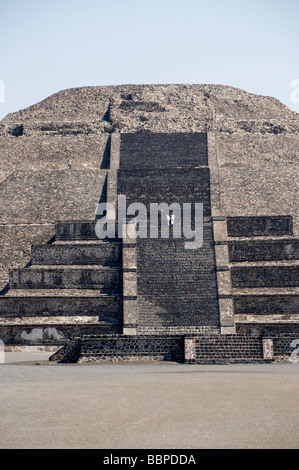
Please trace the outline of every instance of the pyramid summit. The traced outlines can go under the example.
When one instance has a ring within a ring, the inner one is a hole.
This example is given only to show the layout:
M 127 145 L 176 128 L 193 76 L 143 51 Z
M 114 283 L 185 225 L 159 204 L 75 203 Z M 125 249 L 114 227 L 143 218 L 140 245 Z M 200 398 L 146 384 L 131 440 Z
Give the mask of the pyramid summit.
M 39 103 L 18 112 L 7 115 L 3 122 L 18 122 L 29 123 L 45 121 L 56 122 L 62 121 L 78 122 L 83 121 L 90 122 L 102 120 L 110 122 L 123 132 L 145 130 L 168 132 L 197 131 L 201 129 L 199 120 L 206 121 L 202 124 L 208 126 L 210 120 L 224 119 L 245 120 L 256 119 L 298 120 L 298 114 L 291 110 L 274 98 L 257 95 L 232 87 L 220 85 L 119 85 L 113 86 L 86 87 L 67 89 L 54 94 Z M 156 113 L 160 115 L 159 123 L 150 117 L 155 117 Z

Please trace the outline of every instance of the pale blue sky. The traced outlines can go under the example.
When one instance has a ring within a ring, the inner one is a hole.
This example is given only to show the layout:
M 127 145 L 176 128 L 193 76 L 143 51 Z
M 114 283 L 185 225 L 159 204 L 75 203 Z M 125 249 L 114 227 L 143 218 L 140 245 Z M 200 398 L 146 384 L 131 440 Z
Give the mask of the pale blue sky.
M 299 89 L 299 0 L 205 0 L 5 0 L 0 0 L 0 34 L 1 44 L 0 67 L 0 79 L 5 85 L 5 102 L 0 104 L 0 120 L 9 112 L 13 112 L 35 103 L 62 89 L 93 85 L 176 83 L 209 83 L 235 86 L 251 92 L 275 97 L 299 113 L 299 103 L 291 101 L 291 83 L 297 79 Z

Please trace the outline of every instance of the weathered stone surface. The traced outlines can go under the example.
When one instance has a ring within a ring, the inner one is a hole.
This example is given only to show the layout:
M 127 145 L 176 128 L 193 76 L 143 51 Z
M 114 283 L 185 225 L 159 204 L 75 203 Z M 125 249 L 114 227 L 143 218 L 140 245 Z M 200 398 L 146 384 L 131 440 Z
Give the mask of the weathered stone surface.
M 73 244 L 69 243 L 62 244 L 40 245 L 33 245 L 31 253 L 32 264 L 39 265 L 82 265 L 86 264 L 89 265 L 96 264 L 104 266 L 115 266 L 120 264 L 121 256 L 121 247 L 120 243 L 114 243 L 100 242 L 96 244 Z
M 102 121 L 104 126 L 122 124 L 127 126 L 126 131 L 135 131 L 148 128 L 157 132 L 159 127 L 166 131 L 170 131 L 166 126 L 178 131 L 178 126 L 190 125 L 186 132 L 194 131 L 193 127 L 200 126 L 200 121 L 213 120 L 216 114 L 219 126 L 223 126 L 223 120 L 231 120 L 242 123 L 238 126 L 242 128 L 243 121 L 247 121 L 247 128 L 242 130 L 247 133 L 250 126 L 249 122 L 258 120 L 269 124 L 273 120 L 297 120 L 297 114 L 289 109 L 274 98 L 255 95 L 233 87 L 217 85 L 123 85 L 119 86 L 88 87 L 68 89 L 57 93 L 37 104 L 16 113 L 10 114 L 3 120 L 3 124 L 8 126 L 12 123 L 23 123 L 25 135 L 27 123 L 44 122 L 68 122 L 75 123 L 79 120 L 90 123 Z M 140 119 L 142 113 L 148 120 Z M 156 129 L 151 129 L 154 120 Z M 158 114 L 160 119 L 156 120 Z M 128 119 L 131 114 L 132 118 Z
M 7 116 L 0 124 L 0 194 L 2 202 L 0 220 L 1 245 L 0 250 L 0 284 L 4 286 L 11 268 L 10 280 L 16 290 L 40 290 L 98 289 L 112 287 L 124 294 L 123 310 L 127 332 L 135 330 L 139 321 L 139 332 L 156 335 L 163 330 L 172 336 L 176 333 L 207 334 L 221 331 L 251 334 L 284 334 L 297 331 L 296 298 L 285 291 L 298 285 L 298 156 L 299 116 L 273 98 L 257 96 L 231 87 L 207 85 L 130 85 L 110 87 L 92 87 L 64 90 L 29 108 Z M 107 200 L 115 202 L 118 191 L 126 193 L 130 202 L 153 202 L 152 196 L 167 202 L 194 202 L 194 197 L 204 203 L 204 245 L 200 255 L 183 255 L 182 246 L 174 239 L 156 245 L 138 243 L 133 257 L 124 247 L 123 276 L 114 279 L 102 278 L 101 269 L 94 269 L 95 264 L 110 266 L 121 261 L 115 248 L 102 251 L 90 245 L 80 249 L 80 242 L 95 241 L 94 224 L 98 203 Z M 41 302 L 24 303 L 4 333 L 14 341 L 63 340 L 69 337 L 72 326 L 65 322 L 64 329 L 55 323 L 55 314 L 63 322 L 69 315 L 69 322 L 77 323 L 77 332 L 92 331 L 91 323 L 95 316 L 84 299 L 81 304 L 85 311 L 80 313 L 80 300 L 72 318 L 65 308 L 47 298 Z M 32 266 L 23 267 L 30 259 L 30 246 L 50 241 L 56 232 L 56 245 L 33 248 Z M 279 294 L 273 292 L 257 307 L 261 292 L 254 294 L 257 289 L 281 289 Z M 119 316 L 119 307 L 112 313 L 107 305 L 108 330 Z M 22 309 L 26 311 L 27 329 L 20 330 L 16 323 L 25 322 L 20 316 Z M 252 296 L 244 300 L 247 288 L 251 289 Z M 34 317 L 38 313 L 36 323 L 28 324 Z M 49 321 L 41 325 L 43 314 Z M 88 323 L 78 328 L 81 320 Z
M 243 335 L 231 335 L 206 335 L 201 337 L 199 336 L 193 339 L 192 344 L 188 343 L 188 353 L 187 362 L 194 363 L 213 363 L 254 362 L 261 362 L 264 360 L 262 343 L 262 338 L 255 338 Z
M 92 337 L 83 337 L 81 341 L 81 352 L 79 362 L 99 361 L 103 360 L 110 361 L 126 361 L 131 360 L 136 361 L 140 360 L 145 361 L 160 360 L 183 362 L 184 358 L 184 341 L 182 337 L 168 336 L 132 336 L 112 335 L 114 336 Z
M 282 260 L 299 259 L 299 239 L 267 239 L 251 241 L 247 239 L 247 240 L 230 241 L 228 245 L 229 247 L 229 252 L 231 261 L 251 261 Z
M 31 243 L 38 243 L 46 227 L 34 227 L 35 236 L 25 237 L 23 241 L 14 241 L 20 229 L 19 223 L 54 224 L 57 219 L 92 219 L 102 192 L 109 161 L 109 150 L 117 148 L 117 142 L 108 138 L 120 132 L 136 132 L 145 131 L 165 133 L 185 132 L 189 133 L 211 131 L 214 136 L 214 158 L 210 163 L 211 175 L 217 177 L 217 184 L 212 183 L 213 193 L 212 202 L 218 200 L 218 211 L 230 216 L 287 214 L 294 216 L 294 233 L 298 236 L 298 184 L 294 175 L 298 170 L 298 142 L 299 122 L 298 115 L 273 98 L 255 95 L 236 88 L 218 85 L 126 85 L 118 86 L 74 88 L 59 92 L 28 108 L 9 115 L 0 123 L 0 195 L 3 202 L 0 217 L 0 227 L 11 232 L 0 252 L 1 280 L 8 279 L 8 269 L 13 266 L 22 267 L 27 261 Z M 110 168 L 115 168 L 113 161 Z

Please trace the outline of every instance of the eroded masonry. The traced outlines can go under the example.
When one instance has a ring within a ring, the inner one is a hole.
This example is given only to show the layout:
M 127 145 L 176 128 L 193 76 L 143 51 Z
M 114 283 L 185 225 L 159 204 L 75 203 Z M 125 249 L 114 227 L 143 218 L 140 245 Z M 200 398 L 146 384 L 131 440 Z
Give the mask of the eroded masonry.
M 297 115 L 272 98 L 258 97 L 233 88 L 207 85 L 179 86 L 157 86 L 98 87 L 63 91 L 39 104 L 9 116 L 2 121 L 0 147 L 3 157 L 0 188 L 3 208 L 0 228 L 2 237 L 1 253 L 0 338 L 8 346 L 58 346 L 52 360 L 83 362 L 94 360 L 169 360 L 193 363 L 263 361 L 290 357 L 299 338 L 299 306 L 298 171 L 299 120 Z M 203 203 L 203 245 L 197 249 L 185 249 L 186 237 L 175 238 L 170 230 L 170 238 L 144 238 L 122 237 L 99 239 L 95 231 L 98 203 L 108 202 L 117 207 L 117 195 L 125 195 L 128 203 L 141 202 L 148 208 L 151 203 Z M 76 102 L 77 115 L 72 110 Z

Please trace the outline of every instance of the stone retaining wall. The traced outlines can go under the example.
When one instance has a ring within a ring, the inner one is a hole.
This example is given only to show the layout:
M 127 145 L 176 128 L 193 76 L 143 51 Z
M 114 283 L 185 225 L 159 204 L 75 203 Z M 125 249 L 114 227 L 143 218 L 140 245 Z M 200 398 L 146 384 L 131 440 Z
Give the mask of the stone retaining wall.
M 46 245 L 36 245 L 32 246 L 32 264 L 37 265 L 64 265 L 62 264 L 71 265 L 91 265 L 96 264 L 104 266 L 112 266 L 119 265 L 121 261 L 121 245 L 114 243 L 107 243 L 103 242 L 96 245 L 80 244 Z
M 273 239 L 271 240 L 258 240 L 252 241 L 248 240 L 244 241 L 229 241 L 228 244 L 230 261 L 243 261 L 276 260 L 299 259 L 299 239 L 293 239 L 277 240 Z
M 227 228 L 229 237 L 235 237 L 266 236 L 292 235 L 293 231 L 293 226 L 292 217 L 287 215 L 282 215 L 280 216 L 253 216 L 231 217 L 227 217 Z
M 64 344 L 66 340 L 70 340 L 76 336 L 91 335 L 96 331 L 103 334 L 119 334 L 121 331 L 121 327 L 116 325 L 95 323 L 93 324 L 72 323 L 70 324 L 58 322 L 57 324 L 47 324 L 47 320 L 41 325 L 34 324 L 12 325 L 0 325 L 0 337 L 4 344 L 11 345 L 43 345 Z
M 150 338 L 150 336 L 143 337 L 144 336 L 127 336 L 97 337 L 82 338 L 81 345 L 81 353 L 79 362 L 85 362 L 93 360 L 119 361 L 128 360 L 139 361 L 159 360 L 183 362 L 184 356 L 184 342 L 182 337 L 167 336 Z
M 287 359 L 292 362 L 299 362 L 299 335 L 297 336 L 290 334 L 289 336 L 279 337 L 273 338 L 273 352 L 274 358 L 283 358 Z
M 8 319 L 13 318 L 34 317 L 44 317 L 45 322 L 47 317 L 58 316 L 78 316 L 82 315 L 89 316 L 97 316 L 99 321 L 110 320 L 113 318 L 121 323 L 122 318 L 121 309 L 122 300 L 120 295 L 109 296 L 96 294 L 88 296 L 82 296 L 79 291 L 78 294 L 71 297 L 66 294 L 58 296 L 51 295 L 47 297 L 40 295 L 29 297 L 30 292 L 26 292 L 26 297 L 20 296 L 0 296 L 0 317 Z
M 268 313 L 271 314 L 280 314 L 291 313 L 295 314 L 299 312 L 299 294 L 275 294 L 266 293 L 258 295 L 234 295 L 234 308 L 235 314 L 245 314 L 264 315 Z
M 43 266 L 42 268 L 14 269 L 9 272 L 9 283 L 11 288 L 25 288 L 45 289 L 49 288 L 58 289 L 70 289 L 74 288 L 91 289 L 100 289 L 102 293 L 120 293 L 120 284 L 122 274 L 120 268 L 115 268 L 96 266 L 69 266 L 64 268 L 55 266 L 49 267 Z
M 206 364 L 217 364 L 240 363 L 272 361 L 278 359 L 291 360 L 291 353 L 295 359 L 296 347 L 299 352 L 299 337 L 252 337 L 244 335 L 221 335 L 167 336 L 163 335 L 157 336 L 144 335 L 130 336 L 117 335 L 87 336 L 77 338 L 66 344 L 62 349 L 51 356 L 50 360 L 62 362 L 78 362 L 83 363 L 109 361 L 115 362 L 124 361 L 150 361 L 154 360 Z
M 277 265 L 275 266 L 245 266 L 240 267 L 232 266 L 231 273 L 232 283 L 233 287 L 268 287 L 266 286 L 278 287 L 299 286 L 299 274 L 298 265 Z
M 249 336 L 239 335 L 231 335 L 208 335 L 191 338 L 186 338 L 185 355 L 186 362 L 193 363 L 213 363 L 244 362 L 259 362 L 263 361 L 263 347 L 261 338 L 254 338 Z

